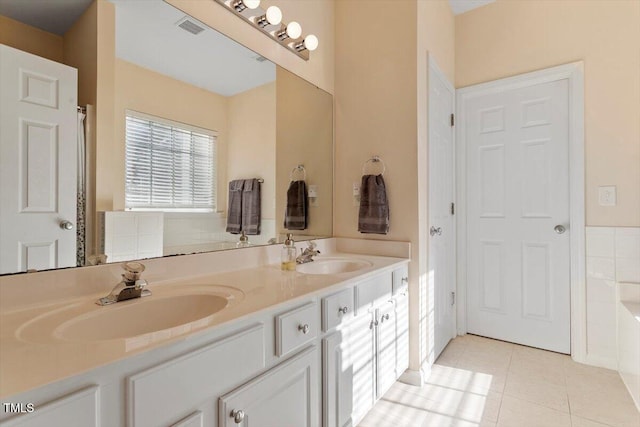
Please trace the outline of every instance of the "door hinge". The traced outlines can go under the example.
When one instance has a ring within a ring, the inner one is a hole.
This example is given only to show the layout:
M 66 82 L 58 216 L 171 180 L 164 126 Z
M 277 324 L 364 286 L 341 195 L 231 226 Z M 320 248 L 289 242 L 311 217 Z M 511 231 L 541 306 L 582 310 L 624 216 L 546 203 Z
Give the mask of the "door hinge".
M 452 306 L 455 305 L 456 301 L 456 295 L 454 291 L 452 291 L 451 294 L 451 304 Z
M 455 203 L 452 202 L 450 205 L 450 211 L 451 215 L 455 215 Z
M 452 127 L 454 126 L 455 122 L 454 114 L 452 113 L 451 112 L 450 118 L 450 122 Z

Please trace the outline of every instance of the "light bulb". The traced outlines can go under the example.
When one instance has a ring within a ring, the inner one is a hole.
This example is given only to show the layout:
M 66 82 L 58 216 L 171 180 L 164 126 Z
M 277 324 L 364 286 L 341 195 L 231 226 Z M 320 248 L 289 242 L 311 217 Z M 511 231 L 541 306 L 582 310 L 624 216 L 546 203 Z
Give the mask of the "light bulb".
M 281 23 L 282 19 L 282 13 L 280 9 L 276 6 L 271 6 L 267 9 L 266 14 L 266 19 L 270 25 L 277 25 Z
M 286 30 L 286 34 L 292 39 L 296 39 L 300 37 L 302 33 L 302 29 L 299 23 L 292 21 L 287 25 Z
M 243 12 L 246 9 L 256 9 L 260 4 L 260 0 L 233 0 L 231 4 L 232 7 L 239 13 Z
M 304 45 L 309 51 L 313 51 L 317 49 L 319 43 L 318 39 L 315 35 L 311 34 L 304 38 Z

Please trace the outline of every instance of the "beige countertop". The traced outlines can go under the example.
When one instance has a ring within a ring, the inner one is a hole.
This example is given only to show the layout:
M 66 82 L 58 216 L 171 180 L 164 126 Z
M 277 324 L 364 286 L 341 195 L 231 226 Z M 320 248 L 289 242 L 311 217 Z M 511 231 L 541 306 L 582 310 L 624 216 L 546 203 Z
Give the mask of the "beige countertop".
M 216 328 L 295 300 L 325 294 L 349 281 L 366 278 L 384 270 L 396 268 L 409 259 L 355 254 L 334 253 L 319 258 L 341 257 L 367 261 L 372 265 L 353 272 L 329 275 L 310 275 L 297 272 L 281 271 L 278 264 L 167 281 L 150 283 L 148 287 L 154 294 L 148 298 L 170 297 L 185 291 L 205 292 L 209 289 L 230 288 L 234 297 L 229 306 L 213 315 L 193 323 L 131 338 L 122 338 L 99 341 L 67 341 L 52 336 L 50 322 L 41 320 L 53 312 L 72 309 L 81 312 L 89 312 L 114 309 L 122 304 L 137 304 L 140 300 L 127 301 L 104 307 L 97 306 L 94 301 L 104 294 L 87 295 L 62 301 L 50 302 L 0 313 L 0 399 L 39 387 L 154 349 L 171 344 L 194 335 L 212 331 Z

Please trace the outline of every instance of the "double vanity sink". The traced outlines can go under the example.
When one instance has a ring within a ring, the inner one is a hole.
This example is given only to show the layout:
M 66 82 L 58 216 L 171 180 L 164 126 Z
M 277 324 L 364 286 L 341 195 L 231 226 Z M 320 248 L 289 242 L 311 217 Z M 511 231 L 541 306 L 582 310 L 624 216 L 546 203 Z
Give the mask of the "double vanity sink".
M 123 281 L 113 288 L 122 272 L 119 265 L 28 275 L 19 284 L 0 277 L 0 337 L 0 396 L 4 401 L 35 402 L 38 412 L 24 416 L 0 415 L 1 426 L 49 426 L 52 419 L 76 422 L 56 425 L 139 427 L 205 425 L 232 427 L 244 412 L 253 419 L 274 419 L 274 425 L 321 426 L 321 417 L 335 418 L 342 426 L 350 417 L 356 424 L 407 367 L 408 361 L 408 305 L 407 282 L 408 243 L 391 243 L 366 245 L 346 239 L 332 239 L 319 243 L 323 255 L 296 265 L 296 271 L 280 270 L 279 247 L 259 247 L 236 251 L 145 261 L 145 277 L 124 275 Z M 328 393 L 343 403 L 334 408 L 323 396 Z M 35 297 L 30 300 L 16 298 L 26 289 Z M 309 411 L 289 411 L 292 405 Z M 350 393 L 357 384 L 364 392 Z M 366 252 L 389 253 L 378 257 Z
M 112 340 L 148 338 L 154 342 L 158 338 L 177 336 L 215 324 L 217 314 L 240 303 L 245 297 L 245 293 L 238 288 L 214 284 L 190 285 L 163 285 L 152 287 L 153 294 L 149 297 L 132 299 L 105 306 L 96 305 L 93 300 L 81 301 L 45 312 L 28 321 L 16 330 L 17 339 L 27 342 L 46 344 L 58 342 L 94 342 Z M 297 266 L 296 272 L 305 275 L 338 275 L 355 272 L 373 266 L 370 261 L 341 257 L 325 257 Z M 294 272 L 282 272 L 283 275 L 297 274 Z

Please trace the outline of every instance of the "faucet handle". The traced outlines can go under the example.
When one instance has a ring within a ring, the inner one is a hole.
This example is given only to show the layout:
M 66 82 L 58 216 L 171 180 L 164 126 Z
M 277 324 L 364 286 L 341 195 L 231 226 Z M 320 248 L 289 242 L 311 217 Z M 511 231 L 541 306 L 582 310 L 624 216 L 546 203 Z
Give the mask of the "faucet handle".
M 313 250 L 317 247 L 317 245 L 315 241 L 311 240 L 310 239 L 307 243 L 308 249 Z
M 123 276 L 127 282 L 135 282 L 139 280 L 143 271 L 146 269 L 143 263 L 137 262 L 128 262 L 123 265 L 124 272 Z

